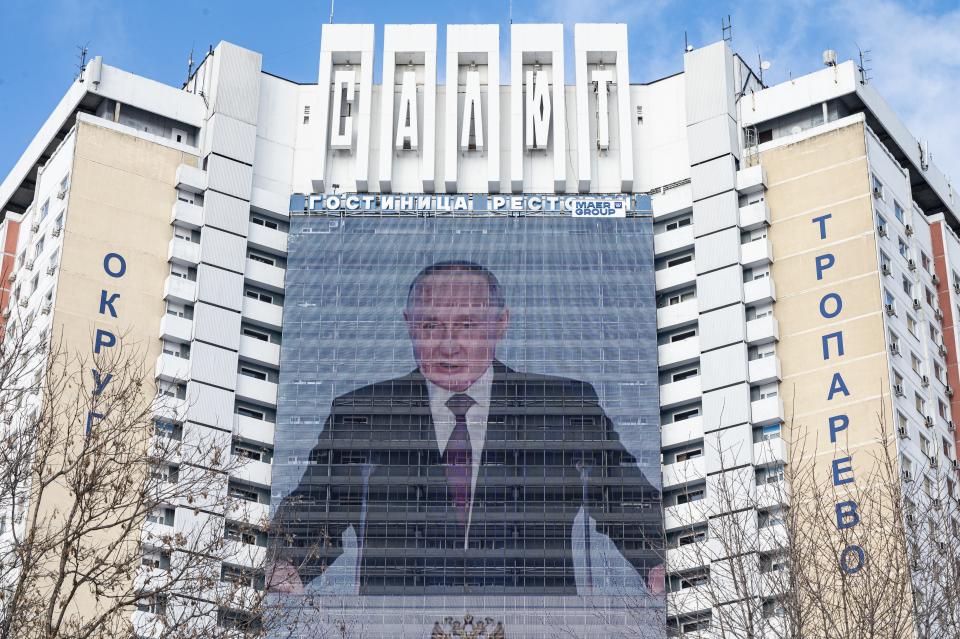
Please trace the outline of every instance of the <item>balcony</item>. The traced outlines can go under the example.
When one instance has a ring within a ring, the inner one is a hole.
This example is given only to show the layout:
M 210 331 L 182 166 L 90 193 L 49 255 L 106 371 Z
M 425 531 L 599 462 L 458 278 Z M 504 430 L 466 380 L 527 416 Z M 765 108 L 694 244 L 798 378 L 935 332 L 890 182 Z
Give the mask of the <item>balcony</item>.
M 699 339 L 696 337 L 692 337 L 675 342 L 666 343 L 658 346 L 658 363 L 661 368 L 672 365 L 688 363 L 699 359 L 700 353 Z
M 284 270 L 281 268 L 253 260 L 248 258 L 246 259 L 245 274 L 245 279 L 258 285 L 271 290 L 279 292 L 283 290 L 284 282 Z
M 277 384 L 272 382 L 261 380 L 245 375 L 237 374 L 236 394 L 237 398 L 253 402 L 257 404 L 265 405 L 276 406 L 277 396 Z
M 244 459 L 238 460 L 237 456 L 231 455 L 231 462 L 235 468 L 230 474 L 231 477 L 262 487 L 267 488 L 271 487 L 272 465 L 264 462 Z
M 176 223 L 187 228 L 194 229 L 199 229 L 203 224 L 203 208 L 201 206 L 180 200 L 178 200 L 173 203 L 171 218 L 171 223 Z
M 703 481 L 705 477 L 705 458 L 702 456 L 689 460 L 662 465 L 662 481 L 664 489 L 679 487 Z
M 247 238 L 248 246 L 255 248 L 287 254 L 287 247 L 288 233 L 250 222 L 248 229 L 248 234 Z
M 786 462 L 786 447 L 783 439 L 779 437 L 775 437 L 769 440 L 754 443 L 753 458 L 753 462 L 755 466 L 764 466 Z
M 751 402 L 751 422 L 755 425 L 759 426 L 779 423 L 784 421 L 784 409 L 782 399 L 778 396 L 756 400 Z
M 165 314 L 161 319 L 159 337 L 171 341 L 184 343 L 191 342 L 193 335 L 193 320 L 169 314 Z
M 666 306 L 657 309 L 657 328 L 664 329 L 689 324 L 696 322 L 698 318 L 698 301 L 694 298 L 680 303 Z
M 235 501 L 224 513 L 225 518 L 244 523 L 261 526 L 266 525 L 269 521 L 269 505 L 241 500 L 233 500 Z
M 709 584 L 704 584 L 669 593 L 668 597 L 669 601 L 668 605 L 672 615 L 687 615 L 710 610 L 712 606 L 712 598 L 713 592 Z M 705 638 L 711 634 L 705 631 L 702 635 L 696 634 L 691 636 Z M 690 638 L 692 633 L 683 633 L 683 637 Z
M 190 359 L 179 357 L 165 353 L 161 353 L 156 360 L 155 371 L 156 378 L 169 381 L 175 381 L 184 382 L 190 380 Z
M 226 541 L 224 551 L 224 561 L 234 565 L 238 565 L 250 568 L 258 568 L 262 566 L 266 555 L 266 548 L 236 541 Z
M 208 177 L 206 172 L 199 168 L 184 164 L 178 166 L 176 173 L 176 188 L 196 193 L 202 193 L 207 189 L 208 181 Z
M 275 215 L 289 216 L 290 197 L 284 193 L 278 193 L 270 190 L 257 187 L 253 187 L 251 191 L 250 205 L 253 210 L 271 213 Z
M 689 285 L 696 280 L 696 270 L 695 263 L 693 261 L 656 271 L 655 276 L 655 281 L 656 289 L 658 293 Z
M 164 300 L 181 303 L 192 304 L 197 300 L 197 285 L 195 281 L 191 281 L 174 275 L 167 276 L 164 286 Z
M 744 298 L 744 303 L 749 304 L 763 302 L 772 302 L 776 300 L 775 286 L 772 277 L 764 277 L 759 279 L 745 282 L 743 286 Z
M 772 244 L 769 238 L 761 238 L 741 245 L 741 257 L 740 262 L 744 268 L 766 265 L 773 261 L 772 248 Z
M 173 421 L 183 421 L 187 413 L 189 406 L 189 402 L 184 398 L 162 396 L 157 398 L 153 411 L 155 417 Z
M 703 438 L 703 423 L 701 415 L 683 420 L 669 423 L 665 423 L 661 425 L 661 446 L 664 448 L 672 447 L 692 442 Z
M 195 266 L 199 264 L 200 258 L 200 244 L 175 237 L 171 239 L 168 249 L 168 261 L 191 266 Z
M 766 176 L 762 166 L 760 164 L 737 171 L 736 180 L 736 190 L 742 194 L 747 194 L 762 191 L 766 188 Z
M 654 250 L 656 255 L 667 254 L 684 249 L 692 248 L 694 245 L 694 237 L 693 224 L 687 226 L 672 230 L 660 233 L 654 236 Z
M 273 445 L 274 441 L 275 423 L 240 415 L 234 415 L 234 422 L 233 435 L 244 440 Z
M 738 220 L 741 230 L 752 230 L 770 225 L 770 210 L 765 200 L 761 200 L 751 204 L 745 205 L 739 209 L 739 218 Z
M 678 405 L 690 402 L 700 397 L 701 393 L 701 385 L 699 375 L 681 380 L 660 385 L 660 404 L 661 408 L 669 408 Z
M 282 326 L 283 307 L 281 306 L 246 297 L 243 298 L 242 315 L 245 320 L 249 320 L 251 323 L 267 327 L 280 329 Z
M 280 350 L 280 345 L 268 342 L 252 337 L 243 334 L 240 339 L 239 354 L 241 358 L 253 362 L 275 366 L 279 366 Z
M 664 526 L 666 530 L 672 530 L 689 526 L 706 521 L 708 514 L 708 507 L 705 498 L 701 500 L 689 503 L 670 506 L 664 508 Z
M 748 321 L 746 324 L 746 340 L 748 344 L 761 344 L 779 340 L 779 327 L 778 320 L 771 314 L 764 317 Z
M 748 370 L 749 382 L 752 384 L 762 384 L 780 381 L 781 377 L 781 371 L 779 358 L 774 355 L 749 361 L 748 364 Z

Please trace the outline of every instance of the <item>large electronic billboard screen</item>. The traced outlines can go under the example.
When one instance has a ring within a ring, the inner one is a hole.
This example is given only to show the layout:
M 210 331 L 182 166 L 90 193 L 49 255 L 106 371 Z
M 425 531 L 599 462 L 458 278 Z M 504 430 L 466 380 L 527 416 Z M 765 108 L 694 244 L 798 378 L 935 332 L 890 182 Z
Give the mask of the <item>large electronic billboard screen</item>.
M 277 603 L 294 617 L 303 637 L 510 637 L 656 637 L 664 635 L 663 536 L 652 226 L 649 216 L 584 220 L 568 216 L 340 216 L 307 214 L 291 216 L 275 445 L 271 538 L 267 578 Z

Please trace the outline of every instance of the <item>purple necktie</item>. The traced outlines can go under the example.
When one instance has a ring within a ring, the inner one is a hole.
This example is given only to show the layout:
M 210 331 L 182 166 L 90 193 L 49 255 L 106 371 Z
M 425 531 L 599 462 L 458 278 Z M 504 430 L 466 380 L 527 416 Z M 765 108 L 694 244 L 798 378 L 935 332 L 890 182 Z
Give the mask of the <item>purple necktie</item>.
M 455 416 L 456 424 L 448 441 L 444 455 L 444 461 L 448 488 L 457 511 L 458 522 L 466 526 L 469 506 L 472 480 L 472 447 L 466 419 L 467 412 L 476 402 L 466 394 L 459 393 L 453 395 L 447 400 L 446 405 Z

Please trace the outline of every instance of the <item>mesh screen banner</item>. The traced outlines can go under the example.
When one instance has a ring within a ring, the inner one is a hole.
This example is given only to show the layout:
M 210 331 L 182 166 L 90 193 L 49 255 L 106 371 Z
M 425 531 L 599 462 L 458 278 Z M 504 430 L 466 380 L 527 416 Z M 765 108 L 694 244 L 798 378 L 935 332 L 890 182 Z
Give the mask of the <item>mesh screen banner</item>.
M 360 216 L 292 215 L 286 280 L 267 577 L 273 600 L 285 613 L 283 636 L 319 637 L 414 638 L 664 637 L 663 535 L 652 221 L 648 215 L 607 220 L 552 216 Z

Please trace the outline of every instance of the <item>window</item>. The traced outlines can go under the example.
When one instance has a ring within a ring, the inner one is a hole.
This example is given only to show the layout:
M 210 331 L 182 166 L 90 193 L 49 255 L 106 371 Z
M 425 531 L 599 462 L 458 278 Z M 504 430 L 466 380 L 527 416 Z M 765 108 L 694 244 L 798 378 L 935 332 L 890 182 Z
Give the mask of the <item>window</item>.
M 893 294 L 888 290 L 884 289 L 884 303 L 889 306 L 893 306 L 895 303 L 895 298 Z
M 898 428 L 906 429 L 908 425 L 907 417 L 900 412 L 898 410 L 896 414 L 897 418 L 897 422 Z
M 898 350 L 900 345 L 899 337 L 895 332 L 889 331 L 889 337 L 890 347 L 894 350 Z
M 159 615 L 165 614 L 166 610 L 167 596 L 160 594 L 156 594 L 137 600 L 136 607 L 138 611 L 148 613 Z
M 249 288 L 245 290 L 245 296 L 248 298 L 268 303 L 273 304 L 274 300 L 273 296 L 267 293 L 254 289 Z
M 918 356 L 915 353 L 911 352 L 911 367 L 914 372 L 922 376 L 922 363 Z
M 918 337 L 917 332 L 917 322 L 909 313 L 906 317 L 906 321 L 908 330 L 913 337 Z
M 692 221 L 690 216 L 685 216 L 672 221 L 667 223 L 664 230 L 669 231 L 674 230 L 691 225 Z
M 38 213 L 37 221 L 38 223 L 44 219 L 49 212 L 49 206 L 50 202 L 48 198 L 43 204 L 40 209 Z
M 693 261 L 693 254 L 687 254 L 685 255 L 679 256 L 668 260 L 666 263 L 667 268 L 668 268 L 691 262 Z
M 877 212 L 876 215 L 877 226 L 878 232 L 882 235 L 887 235 L 887 227 L 885 218 Z
M 902 237 L 898 237 L 898 251 L 901 256 L 906 259 L 909 259 L 909 250 L 908 246 Z
M 926 302 L 929 306 L 934 307 L 936 306 L 935 301 L 935 296 L 932 290 L 925 288 L 925 296 Z
M 270 340 L 269 334 L 259 331 L 253 329 L 248 327 L 243 327 L 242 332 L 243 335 L 266 342 L 269 342 Z
M 925 416 L 925 402 L 924 398 L 920 395 L 915 393 L 915 407 L 918 413 Z
M 905 223 L 904 215 L 904 211 L 901 205 L 896 201 L 894 201 L 894 212 L 895 216 L 901 223 Z
M 677 495 L 676 500 L 677 505 L 695 502 L 703 499 L 706 491 L 702 487 L 700 488 L 690 489 L 680 493 Z
M 274 258 L 268 255 L 251 251 L 248 251 L 248 259 L 270 266 L 275 266 L 276 262 Z
M 671 381 L 676 382 L 680 381 L 697 376 L 699 373 L 698 367 L 694 367 L 686 370 L 674 372 L 671 376 Z
M 948 412 L 946 404 L 941 400 L 937 400 L 938 408 L 938 413 L 940 417 L 944 419 L 948 419 Z
M 702 456 L 702 448 L 696 448 L 687 451 L 681 452 L 676 453 L 676 463 L 687 461 L 694 458 Z
M 34 254 L 35 258 L 39 257 L 43 249 L 44 245 L 44 238 L 42 235 L 36 243 L 34 247 Z
M 881 252 L 880 255 L 880 260 L 881 270 L 889 273 L 891 265 L 890 258 L 885 253 Z
M 261 411 L 241 406 L 237 406 L 235 409 L 236 414 L 242 416 L 260 420 L 264 420 L 265 414 Z
M 252 223 L 266 228 L 275 230 L 279 229 L 279 224 L 275 221 L 265 218 L 258 216 L 252 216 L 251 221 Z
M 268 376 L 265 372 L 247 367 L 241 366 L 240 370 L 240 374 L 246 376 L 254 378 L 259 380 L 266 381 Z
M 934 361 L 933 365 L 934 377 L 937 380 L 943 382 L 943 369 L 942 365 L 938 362 Z
M 912 289 L 913 287 L 911 281 L 904 275 L 902 278 L 902 290 L 906 293 L 908 297 L 912 297 Z
M 948 459 L 952 458 L 952 446 L 949 440 L 945 438 L 942 438 L 942 447 L 943 455 Z
M 774 465 L 774 466 L 759 468 L 756 471 L 756 481 L 757 485 L 769 484 L 783 481 L 784 477 L 784 469 L 783 465 Z
M 937 345 L 940 343 L 940 332 L 938 328 L 932 323 L 930 323 L 929 326 L 930 339 Z
M 695 290 L 688 290 L 686 291 L 678 292 L 670 294 L 664 298 L 660 306 L 664 306 L 675 305 L 693 299 L 695 296 Z
M 700 415 L 700 408 L 694 408 L 678 412 L 673 414 L 673 422 L 678 422 L 682 421 L 696 417 Z
M 672 335 L 670 338 L 671 343 L 673 343 L 692 338 L 697 336 L 696 330 L 688 330 Z
M 760 429 L 758 441 L 770 441 L 779 438 L 781 434 L 781 425 L 779 424 L 770 425 L 764 426 Z
M 783 524 L 783 511 L 779 508 L 775 508 L 768 510 L 758 510 L 758 527 L 763 528 Z
M 921 251 L 921 265 L 924 270 L 929 273 L 930 271 L 931 263 L 930 259 L 926 254 Z
M 922 452 L 926 455 L 930 456 L 930 442 L 922 433 L 919 437 L 920 441 L 920 448 Z
M 169 526 L 174 526 L 174 509 L 166 507 L 158 507 L 153 510 L 146 518 L 148 522 Z
M 762 601 L 761 615 L 765 618 L 784 617 L 785 615 L 785 609 L 782 603 L 774 599 L 766 599 Z
M 883 184 L 875 174 L 871 174 L 871 181 L 873 192 L 875 196 L 882 200 L 884 198 L 883 191 Z
M 677 537 L 677 546 L 683 546 L 705 541 L 707 538 L 707 529 L 697 529 L 695 530 L 682 531 Z

